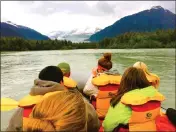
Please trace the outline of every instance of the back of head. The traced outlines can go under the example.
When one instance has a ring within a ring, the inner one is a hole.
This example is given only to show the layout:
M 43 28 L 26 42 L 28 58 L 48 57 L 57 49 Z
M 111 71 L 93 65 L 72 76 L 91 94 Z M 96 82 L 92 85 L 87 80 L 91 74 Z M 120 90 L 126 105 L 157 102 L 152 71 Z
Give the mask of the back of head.
M 121 82 L 120 84 L 123 89 L 127 89 L 129 91 L 137 88 L 141 89 L 139 88 L 144 88 L 150 85 L 150 83 L 147 79 L 143 70 L 141 69 L 140 69 L 133 67 L 128 67 L 130 68 L 126 69 L 122 77 Z
M 31 124 L 29 125 L 25 125 L 25 129 L 24 127 L 23 130 L 27 130 L 30 129 L 35 130 L 36 128 L 40 128 L 44 131 L 46 127 L 51 130 L 54 128 L 56 132 L 57 131 L 83 131 L 85 130 L 86 120 L 85 105 L 82 97 L 80 93 L 76 90 L 69 91 L 67 90 L 65 91 L 59 92 L 50 96 L 49 96 L 41 102 L 36 105 L 33 110 L 28 119 L 29 120 L 26 120 L 25 124 Z M 42 128 L 41 127 L 41 126 L 46 126 Z M 32 121 L 36 120 L 35 121 L 35 122 Z M 47 124 L 48 122 L 48 126 Z
M 123 75 L 120 83 L 120 87 L 118 91 L 117 96 L 111 101 L 111 105 L 114 106 L 118 103 L 123 95 L 128 92 L 135 89 L 140 89 L 150 86 L 150 82 L 147 79 L 143 70 L 138 68 L 132 67 L 128 67 L 130 68 L 126 69 Z
M 153 86 L 157 88 L 159 85 L 160 80 L 158 76 L 155 74 L 149 72 L 147 65 L 143 62 L 137 62 L 132 66 L 140 69 L 142 69 L 144 71 L 148 79 L 153 85 Z
M 58 66 L 60 68 L 64 75 L 65 74 L 70 73 L 70 65 L 68 63 L 62 62 L 63 63 L 59 63 Z
M 51 125 L 53 124 L 47 121 L 33 118 L 28 118 L 24 117 L 23 120 L 23 131 L 30 132 L 36 132 L 51 131 L 55 131 L 55 129 L 53 125 Z
M 104 68 L 108 70 L 110 70 L 112 67 L 111 57 L 111 53 L 104 53 L 102 59 L 101 57 L 98 61 L 98 65 L 99 65 Z
M 144 72 L 148 73 L 148 69 L 147 65 L 143 62 L 138 62 L 140 61 L 136 62 L 133 66 L 134 67 L 142 69 Z
M 39 79 L 43 80 L 56 82 L 61 83 L 59 82 L 63 81 L 63 74 L 61 70 L 59 70 L 61 69 L 55 66 L 48 66 L 44 68 L 44 70 L 43 68 L 39 74 Z

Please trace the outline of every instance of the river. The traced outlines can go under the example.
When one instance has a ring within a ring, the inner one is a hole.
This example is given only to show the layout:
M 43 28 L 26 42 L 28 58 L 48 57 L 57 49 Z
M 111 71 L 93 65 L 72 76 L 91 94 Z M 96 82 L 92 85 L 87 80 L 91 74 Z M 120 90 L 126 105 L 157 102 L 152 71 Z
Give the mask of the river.
M 72 73 L 71 74 L 72 78 L 76 80 L 78 83 L 79 88 L 83 87 L 89 76 L 91 72 L 91 69 L 97 65 L 97 61 L 104 52 L 112 52 L 113 69 L 117 69 L 122 75 L 126 68 L 133 65 L 137 61 L 143 61 L 148 65 L 149 71 L 151 71 L 159 76 L 161 80 L 159 91 L 165 95 L 167 99 L 163 102 L 162 106 L 166 108 L 170 107 L 175 108 L 175 49 L 112 49 L 114 50 L 108 49 L 90 49 L 88 50 L 69 50 L 47 51 L 11 52 L 2 52 L 1 55 L 1 97 L 9 97 L 18 100 L 24 96 L 28 93 L 33 84 L 34 79 L 36 79 L 40 70 L 47 66 L 52 65 L 56 65 L 60 62 L 64 61 L 70 63 Z M 4 130 L 8 123 L 11 116 L 15 110 L 7 112 L 1 112 L 1 130 Z

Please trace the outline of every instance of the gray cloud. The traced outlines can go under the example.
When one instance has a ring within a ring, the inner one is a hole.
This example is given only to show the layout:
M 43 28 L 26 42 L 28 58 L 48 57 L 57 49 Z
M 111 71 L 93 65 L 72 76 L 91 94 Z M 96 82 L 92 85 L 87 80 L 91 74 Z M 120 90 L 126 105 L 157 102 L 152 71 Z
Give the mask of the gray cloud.
M 167 9 L 173 12 L 174 14 L 175 10 L 175 2 L 173 1 L 129 1 L 131 2 L 127 1 L 120 1 L 116 3 L 115 13 L 114 17 L 118 18 L 117 19 L 117 20 L 123 17 L 137 13 L 144 10 L 150 9 L 154 6 L 158 6 L 159 5 L 166 9 Z
M 95 16 L 110 15 L 114 13 L 114 10 L 115 6 L 113 5 L 111 5 L 104 1 L 99 2 L 95 5 L 91 7 L 83 1 L 69 1 L 59 2 L 43 1 L 39 3 L 40 2 L 32 1 L 20 1 L 19 3 L 23 5 L 24 6 L 28 7 L 28 12 L 42 15 L 47 16 L 45 15 L 50 15 L 54 13 L 62 12 L 66 12 L 72 14 L 81 14 Z
M 111 5 L 108 3 L 103 1 L 99 1 L 96 5 L 95 8 L 101 12 L 105 13 L 106 14 L 112 14 L 116 13 L 114 11 L 116 10 L 114 10 L 116 6 L 117 5 Z
M 55 13 L 61 13 L 65 12 L 69 14 L 73 14 L 95 16 L 110 16 L 118 18 L 120 18 L 124 16 L 136 13 L 144 9 L 149 9 L 153 6 L 160 5 L 165 8 L 173 12 L 175 12 L 175 2 L 173 1 L 107 1 L 109 2 L 103 1 L 98 1 L 95 5 L 91 6 L 89 6 L 86 2 L 82 1 L 61 1 L 57 2 L 49 1 L 19 1 L 19 5 L 20 3 L 25 9 L 26 7 L 26 11 L 30 13 L 37 14 L 45 16 L 51 15 Z
M 176 11 L 176 6 L 175 1 L 160 1 L 159 4 L 163 7 L 169 10 L 174 13 L 176 13 L 175 9 Z
M 13 21 L 18 24 L 30 26 L 39 30 L 43 32 L 48 32 L 52 29 L 54 30 L 56 29 L 69 30 L 69 28 L 82 27 L 89 25 L 91 27 L 97 27 L 97 26 L 102 28 L 112 24 L 121 18 L 144 10 L 149 9 L 153 6 L 159 5 L 175 13 L 175 1 L 101 1 L 93 2 L 89 3 L 84 1 L 17 1 L 14 2 L 10 1 L 1 1 L 1 9 L 2 13 L 1 15 L 1 19 L 5 19 Z M 44 25 L 46 24 L 50 24 L 50 27 Z M 59 13 L 65 13 L 67 14 L 56 14 Z M 15 13 L 17 15 L 11 15 Z M 32 20 L 38 20 L 36 21 L 30 21 Z M 71 19 L 71 24 L 69 23 Z

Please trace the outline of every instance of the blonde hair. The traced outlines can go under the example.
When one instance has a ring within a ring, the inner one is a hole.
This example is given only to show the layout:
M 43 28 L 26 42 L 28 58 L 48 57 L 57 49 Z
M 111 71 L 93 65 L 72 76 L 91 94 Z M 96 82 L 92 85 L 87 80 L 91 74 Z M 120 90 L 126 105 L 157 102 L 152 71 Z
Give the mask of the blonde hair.
M 155 74 L 149 72 L 147 65 L 143 62 L 138 62 L 140 61 L 136 62 L 133 66 L 134 67 L 142 69 L 145 73 L 147 78 L 152 84 L 155 88 L 158 88 L 160 82 L 160 78 Z
M 23 118 L 23 131 L 38 131 L 36 130 L 43 131 L 75 131 L 77 132 L 82 131 L 86 131 L 86 121 L 85 104 L 82 98 L 82 96 L 77 90 L 74 90 L 70 91 L 65 91 L 59 92 L 50 96 L 45 99 L 40 103 L 35 106 L 32 112 L 29 117 L 30 118 Z

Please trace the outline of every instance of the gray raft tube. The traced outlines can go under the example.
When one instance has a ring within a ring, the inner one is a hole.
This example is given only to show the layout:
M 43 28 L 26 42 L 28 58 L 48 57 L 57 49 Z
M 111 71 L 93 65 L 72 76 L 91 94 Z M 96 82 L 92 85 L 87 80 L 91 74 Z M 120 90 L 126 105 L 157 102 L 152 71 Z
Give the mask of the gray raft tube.
M 78 72 L 71 74 L 71 78 L 77 82 L 77 86 L 80 92 L 83 92 L 83 89 L 91 74 L 83 71 L 79 71 L 81 72 Z

